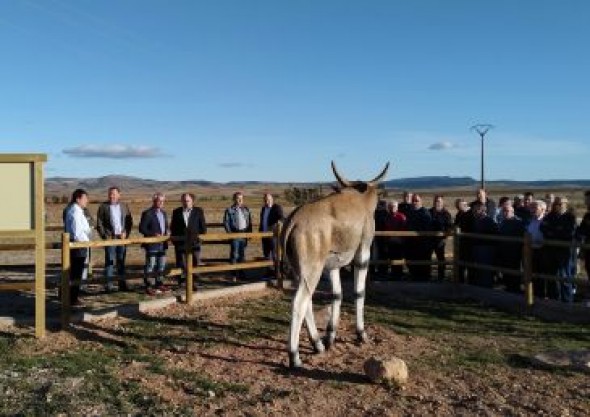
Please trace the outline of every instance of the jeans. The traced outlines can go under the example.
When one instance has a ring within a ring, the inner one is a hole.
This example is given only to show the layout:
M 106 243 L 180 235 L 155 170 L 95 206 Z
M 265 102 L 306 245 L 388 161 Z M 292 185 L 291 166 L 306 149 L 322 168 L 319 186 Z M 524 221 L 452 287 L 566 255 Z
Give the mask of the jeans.
M 163 284 L 163 277 L 166 264 L 166 255 L 164 251 L 159 251 L 157 252 L 146 252 L 146 256 L 144 270 L 144 284 L 148 287 L 150 286 L 148 278 L 151 275 L 155 273 L 155 285 L 158 286 Z
M 245 258 L 245 249 L 247 245 L 247 239 L 233 239 L 230 244 L 230 263 L 234 264 L 244 262 Z
M 124 280 L 125 270 L 126 246 L 110 246 L 105 248 L 105 273 L 107 284 L 111 283 L 114 275 L 115 263 L 117 268 L 117 274 L 120 280 Z

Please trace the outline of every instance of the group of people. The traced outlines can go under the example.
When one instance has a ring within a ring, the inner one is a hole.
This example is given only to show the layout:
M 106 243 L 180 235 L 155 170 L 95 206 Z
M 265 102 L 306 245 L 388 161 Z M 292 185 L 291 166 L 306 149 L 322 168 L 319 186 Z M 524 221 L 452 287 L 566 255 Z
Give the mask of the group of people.
M 166 200 L 164 193 L 156 192 L 152 197 L 152 206 L 142 212 L 138 231 L 145 237 L 171 236 L 174 247 L 176 266 L 183 270 L 179 280 L 179 285 L 184 282 L 186 275 L 186 252 L 184 239 L 188 232 L 193 236 L 192 251 L 194 264 L 201 264 L 201 247 L 197 236 L 208 232 L 203 209 L 195 205 L 195 195 L 191 193 L 182 193 L 180 201 L 181 205 L 173 210 L 170 222 L 164 206 Z M 88 209 L 88 193 L 83 189 L 77 189 L 73 192 L 71 201 L 63 211 L 64 231 L 70 234 L 71 242 L 87 242 L 91 240 L 94 228 L 102 240 L 122 240 L 129 237 L 134 223 L 128 204 L 121 200 L 121 190 L 117 187 L 110 187 L 107 200 L 99 205 L 95 223 Z M 168 240 L 141 244 L 145 252 L 144 272 L 143 277 L 146 293 L 150 295 L 170 291 L 164 282 Z M 126 244 L 108 246 L 104 248 L 104 270 L 107 292 L 122 291 L 128 290 L 125 271 L 126 255 Z M 233 233 L 244 233 L 252 231 L 252 221 L 251 212 L 244 204 L 244 195 L 237 191 L 233 196 L 233 204 L 225 210 L 223 223 L 226 231 Z M 73 305 L 78 304 L 81 286 L 87 275 L 90 249 L 86 248 L 70 249 L 71 266 L 70 271 L 71 288 L 70 300 Z M 264 196 L 264 204 L 260 212 L 259 231 L 271 231 L 276 223 L 283 218 L 283 211 L 280 205 L 274 203 L 273 196 L 267 192 Z M 230 252 L 229 259 L 232 264 L 244 261 L 247 239 L 232 239 L 230 243 Z M 272 238 L 263 238 L 262 243 L 263 254 L 268 259 L 274 259 L 275 245 Z M 113 282 L 116 274 L 118 285 Z M 237 272 L 234 279 L 241 275 Z
M 586 214 L 579 225 L 572 209 L 568 208 L 568 199 L 548 193 L 544 199 L 538 199 L 530 192 L 510 198 L 502 196 L 497 203 L 489 197 L 484 189 L 479 189 L 475 200 L 470 203 L 460 198 L 455 201 L 456 214 L 454 219 L 445 207 L 443 197 L 435 195 L 431 209 L 423 207 L 420 195 L 404 192 L 402 203 L 381 201 L 375 213 L 376 231 L 433 231 L 448 232 L 455 228 L 468 233 L 522 238 L 527 231 L 531 236 L 533 251 L 533 273 L 554 276 L 558 280 L 535 279 L 533 283 L 536 296 L 572 301 L 576 289 L 573 281 L 576 271 L 579 244 L 590 239 L 590 190 L 585 193 Z M 430 280 L 430 262 L 434 253 L 438 262 L 438 280 L 444 279 L 445 237 L 393 237 L 377 236 L 374 242 L 373 258 L 384 261 L 376 269 L 376 273 L 387 273 L 387 265 L 394 261 L 407 260 L 409 276 L 416 280 Z M 493 266 L 520 271 L 522 267 L 522 242 L 498 242 L 470 237 L 460 238 L 459 251 L 462 261 L 474 264 Z M 458 274 L 461 278 L 476 285 L 492 287 L 500 277 L 509 292 L 521 292 L 521 274 L 509 273 L 496 274 L 491 270 L 461 267 Z M 402 277 L 402 262 L 393 262 L 389 275 L 394 279 Z M 587 273 L 590 277 L 590 251 L 582 251 Z M 559 246 L 543 245 L 543 241 L 561 241 L 569 244 Z
M 499 198 L 498 208 L 492 211 L 485 207 L 485 201 L 490 201 L 485 195 L 477 201 L 483 202 L 470 214 L 463 214 L 464 221 L 459 223 L 461 230 L 474 233 L 512 237 L 523 237 L 525 232 L 529 234 L 532 245 L 532 274 L 543 275 L 532 278 L 535 296 L 556 299 L 566 302 L 573 301 L 576 289 L 574 279 L 577 273 L 577 261 L 578 255 L 585 259 L 586 272 L 590 274 L 590 251 L 585 250 L 579 253 L 579 246 L 590 239 L 590 191 L 586 191 L 585 196 L 586 214 L 579 225 L 574 210 L 570 205 L 567 198 L 548 194 L 542 199 L 536 199 L 532 191 L 512 198 L 506 197 Z M 494 265 L 517 271 L 523 267 L 522 250 L 522 242 L 493 242 L 481 240 L 467 241 L 461 246 L 466 259 L 482 265 Z M 494 282 L 494 275 L 492 271 L 475 271 L 467 269 L 467 276 L 473 276 L 473 283 L 485 286 L 492 286 Z M 507 290 L 513 292 L 521 292 L 521 279 L 519 274 L 508 272 L 501 274 Z
M 388 274 L 389 260 L 394 261 L 391 266 L 390 275 L 392 279 L 400 279 L 403 275 L 403 258 L 407 261 L 409 275 L 416 281 L 429 280 L 431 267 L 429 263 L 434 252 L 439 263 L 437 270 L 439 280 L 443 280 L 445 273 L 445 250 L 446 240 L 445 236 L 425 237 L 414 236 L 402 237 L 377 236 L 374 241 L 373 250 L 373 258 L 382 262 L 376 266 L 375 271 L 378 275 Z M 452 216 L 445 206 L 443 196 L 437 194 L 433 200 L 433 205 L 429 209 L 423 206 L 422 197 L 416 193 L 404 192 L 401 204 L 394 200 L 388 201 L 380 201 L 375 212 L 375 231 L 411 231 L 424 232 L 428 231 L 445 232 L 450 232 L 453 226 Z

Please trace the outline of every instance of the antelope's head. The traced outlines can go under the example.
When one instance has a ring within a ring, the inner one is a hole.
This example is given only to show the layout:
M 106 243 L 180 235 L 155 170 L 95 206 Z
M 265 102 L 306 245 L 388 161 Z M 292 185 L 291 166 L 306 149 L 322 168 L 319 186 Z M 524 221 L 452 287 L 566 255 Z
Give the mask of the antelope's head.
M 334 174 L 338 182 L 342 188 L 352 188 L 356 190 L 361 193 L 376 194 L 378 183 L 382 181 L 386 174 L 390 165 L 388 161 L 383 170 L 373 179 L 369 181 L 350 181 L 346 179 L 340 174 L 335 165 L 334 161 L 331 161 L 331 166 Z

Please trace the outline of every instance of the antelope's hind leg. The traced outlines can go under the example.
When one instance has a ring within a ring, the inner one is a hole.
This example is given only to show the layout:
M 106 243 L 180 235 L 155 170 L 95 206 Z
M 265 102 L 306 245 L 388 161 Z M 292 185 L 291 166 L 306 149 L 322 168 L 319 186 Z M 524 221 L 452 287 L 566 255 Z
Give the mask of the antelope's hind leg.
M 315 321 L 313 310 L 313 303 L 310 299 L 307 309 L 305 317 L 306 325 L 311 343 L 315 353 L 321 353 L 325 351 L 324 344 L 319 336 Z
M 354 292 L 356 316 L 356 326 L 357 340 L 362 343 L 367 342 L 368 341 L 368 337 L 364 327 L 364 307 L 366 291 L 366 280 L 370 256 L 370 247 L 363 247 L 360 252 L 360 256 L 355 260 L 354 267 Z
M 292 311 L 290 329 L 288 350 L 289 356 L 289 365 L 290 369 L 302 367 L 302 362 L 299 355 L 299 338 L 302 325 L 308 308 L 308 304 L 311 304 L 311 296 L 306 289 L 305 286 L 300 283 L 292 303 Z
M 334 343 L 339 322 L 342 299 L 342 292 L 340 276 L 340 269 L 332 269 L 329 274 L 332 288 L 332 302 L 328 324 L 326 328 L 326 335 L 324 341 L 326 349 L 329 349 Z

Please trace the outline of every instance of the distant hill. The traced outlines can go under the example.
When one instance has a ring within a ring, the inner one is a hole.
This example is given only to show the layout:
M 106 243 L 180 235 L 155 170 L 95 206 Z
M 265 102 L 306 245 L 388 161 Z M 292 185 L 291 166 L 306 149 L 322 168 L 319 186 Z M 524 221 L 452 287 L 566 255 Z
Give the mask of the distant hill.
M 301 183 L 265 181 L 234 181 L 225 183 L 202 180 L 163 181 L 120 175 L 111 175 L 95 178 L 78 178 L 52 177 L 46 179 L 46 193 L 52 195 L 68 195 L 76 188 L 83 188 L 92 193 L 96 192 L 103 193 L 111 186 L 117 186 L 128 192 L 136 190 L 143 192 L 182 190 L 198 187 L 203 188 L 220 188 L 229 187 L 233 188 L 263 186 L 284 187 L 296 186 L 313 187 L 327 184 L 325 183 Z M 445 189 L 454 188 L 477 187 L 479 181 L 470 177 L 429 176 L 387 180 L 383 184 L 387 188 L 417 190 L 418 189 Z M 497 180 L 485 182 L 488 188 L 572 188 L 579 187 L 590 188 L 590 180 L 552 180 L 530 181 Z

